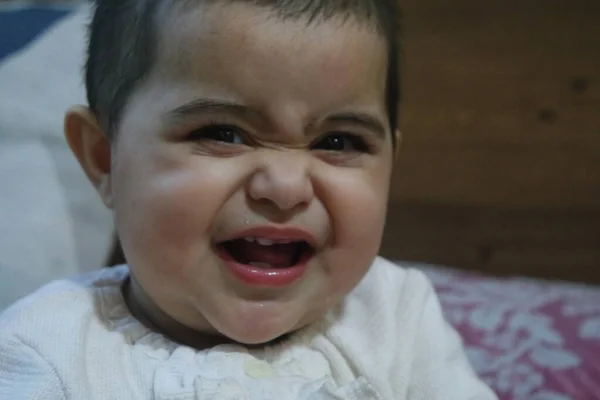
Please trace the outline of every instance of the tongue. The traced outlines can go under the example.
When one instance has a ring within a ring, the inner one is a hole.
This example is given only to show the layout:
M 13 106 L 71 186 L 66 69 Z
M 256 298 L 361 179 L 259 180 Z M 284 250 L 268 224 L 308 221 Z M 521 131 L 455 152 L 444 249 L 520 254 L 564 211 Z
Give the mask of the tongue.
M 267 264 L 276 267 L 288 267 L 292 265 L 298 248 L 298 243 L 279 244 L 275 244 L 268 246 L 263 246 L 255 242 L 249 242 L 245 240 L 237 240 L 231 244 L 232 254 L 237 260 L 246 264 L 256 263 Z

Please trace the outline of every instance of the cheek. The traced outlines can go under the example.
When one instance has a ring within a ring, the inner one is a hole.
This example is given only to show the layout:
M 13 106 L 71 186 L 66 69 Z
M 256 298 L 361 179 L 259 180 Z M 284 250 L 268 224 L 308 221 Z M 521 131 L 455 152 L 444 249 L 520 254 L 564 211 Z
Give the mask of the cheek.
M 387 208 L 387 201 L 389 189 L 389 168 L 378 168 L 370 173 L 360 172 L 356 174 L 350 170 L 351 175 L 346 179 L 337 179 L 338 184 L 334 186 L 334 182 L 330 182 L 331 187 L 326 198 L 328 210 L 332 220 L 334 236 L 330 255 L 331 259 L 327 264 L 331 266 L 329 272 L 334 275 L 333 281 L 336 287 L 334 291 L 338 292 L 350 290 L 362 277 L 378 253 L 380 246 L 384 228 Z
M 221 177 L 205 172 L 211 168 L 205 167 L 199 165 L 190 165 L 173 168 L 141 168 L 137 165 L 129 165 L 116 173 L 119 178 L 115 183 L 115 208 L 117 223 L 124 250 L 132 261 L 137 260 L 146 265 L 151 264 L 162 265 L 171 269 L 184 268 L 197 263 L 202 251 L 210 241 L 212 223 L 230 189 L 221 183 L 225 181 Z
M 356 251 L 360 250 L 373 252 L 381 238 L 383 230 L 387 208 L 390 177 L 390 169 L 385 165 L 377 165 L 371 170 L 343 171 L 337 176 L 330 174 L 331 179 L 327 185 L 326 206 L 333 222 L 335 247 Z

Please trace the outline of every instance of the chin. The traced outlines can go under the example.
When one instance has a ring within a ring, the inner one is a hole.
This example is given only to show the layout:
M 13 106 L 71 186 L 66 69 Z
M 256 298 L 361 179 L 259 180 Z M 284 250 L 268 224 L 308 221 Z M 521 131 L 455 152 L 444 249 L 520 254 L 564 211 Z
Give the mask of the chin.
M 282 329 L 275 327 L 258 324 L 253 327 L 244 327 L 242 328 L 234 327 L 221 333 L 233 341 L 245 345 L 250 345 L 248 346 L 266 344 L 275 341 L 279 338 L 293 331 L 294 330 Z
M 258 345 L 272 342 L 283 336 L 293 332 L 301 328 L 299 322 L 301 318 L 291 318 L 290 313 L 280 307 L 261 304 L 252 304 L 241 308 L 236 312 L 232 313 L 227 321 L 219 321 L 219 323 L 213 325 L 220 333 L 234 341 L 246 345 Z
M 237 343 L 247 346 L 253 346 L 266 345 L 276 341 L 283 336 L 289 333 L 285 332 L 278 334 L 273 334 L 273 332 L 247 332 L 242 334 L 237 337 L 228 337 L 232 340 Z

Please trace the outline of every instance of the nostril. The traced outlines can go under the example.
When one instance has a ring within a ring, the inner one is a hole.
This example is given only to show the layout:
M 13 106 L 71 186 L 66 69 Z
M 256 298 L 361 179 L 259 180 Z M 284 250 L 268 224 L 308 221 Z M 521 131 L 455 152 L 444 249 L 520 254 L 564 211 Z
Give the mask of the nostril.
M 290 212 L 295 212 L 298 208 L 303 209 L 310 203 L 314 194 L 313 189 L 312 182 L 308 173 L 308 169 L 296 163 L 290 163 L 280 159 L 281 162 L 276 165 L 268 165 L 256 171 L 248 180 L 246 189 L 248 197 L 261 206 L 270 205 L 276 207 L 279 211 Z

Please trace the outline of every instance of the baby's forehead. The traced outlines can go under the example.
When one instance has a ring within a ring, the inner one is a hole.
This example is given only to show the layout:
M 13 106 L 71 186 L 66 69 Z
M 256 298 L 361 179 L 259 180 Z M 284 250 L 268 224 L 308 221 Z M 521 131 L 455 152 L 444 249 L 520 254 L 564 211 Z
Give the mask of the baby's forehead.
M 298 132 L 317 121 L 334 114 L 349 113 L 368 115 L 382 126 L 389 126 L 386 107 L 387 53 L 385 43 L 377 31 L 356 22 L 331 19 L 308 25 L 305 20 L 276 18 L 263 9 L 243 3 L 234 3 L 227 7 L 198 8 L 173 17 L 163 28 L 155 68 L 141 90 L 142 100 L 136 95 L 134 103 L 141 100 L 139 115 L 168 115 L 170 111 L 196 100 L 233 103 L 249 109 L 271 128 Z
M 270 50 L 270 56 L 273 62 L 277 61 L 282 41 L 296 51 L 325 50 L 320 56 L 337 55 L 343 50 L 343 41 L 338 39 L 351 35 L 354 41 L 358 35 L 364 38 L 360 56 L 370 56 L 369 51 L 385 51 L 385 38 L 381 36 L 374 21 L 362 19 L 357 16 L 343 14 L 312 18 L 310 14 L 297 16 L 293 18 L 285 18 L 272 7 L 252 5 L 252 2 L 229 1 L 222 2 L 195 3 L 192 7 L 190 2 L 183 2 L 179 5 L 175 5 L 161 18 L 159 40 L 159 60 L 166 60 L 175 66 L 174 60 L 180 61 L 182 67 L 190 62 L 190 56 L 204 54 L 208 57 L 214 48 L 224 48 L 242 53 L 249 48 L 263 47 Z M 307 48 L 306 43 L 320 42 L 333 45 Z
M 305 19 L 283 19 L 264 7 L 259 7 L 243 2 L 234 2 L 229 4 L 201 5 L 184 11 L 177 10 L 167 19 L 161 30 L 156 62 L 163 71 L 182 79 L 187 78 L 217 82 L 227 80 L 242 87 L 252 86 L 250 81 L 266 78 L 265 73 L 272 74 L 272 79 L 282 78 L 286 81 L 298 81 L 297 90 L 301 92 L 317 81 L 331 82 L 322 89 L 340 91 L 344 86 L 348 89 L 370 79 L 369 85 L 384 90 L 385 83 L 380 79 L 387 75 L 387 48 L 384 40 L 375 29 L 363 22 L 342 17 L 310 22 Z

